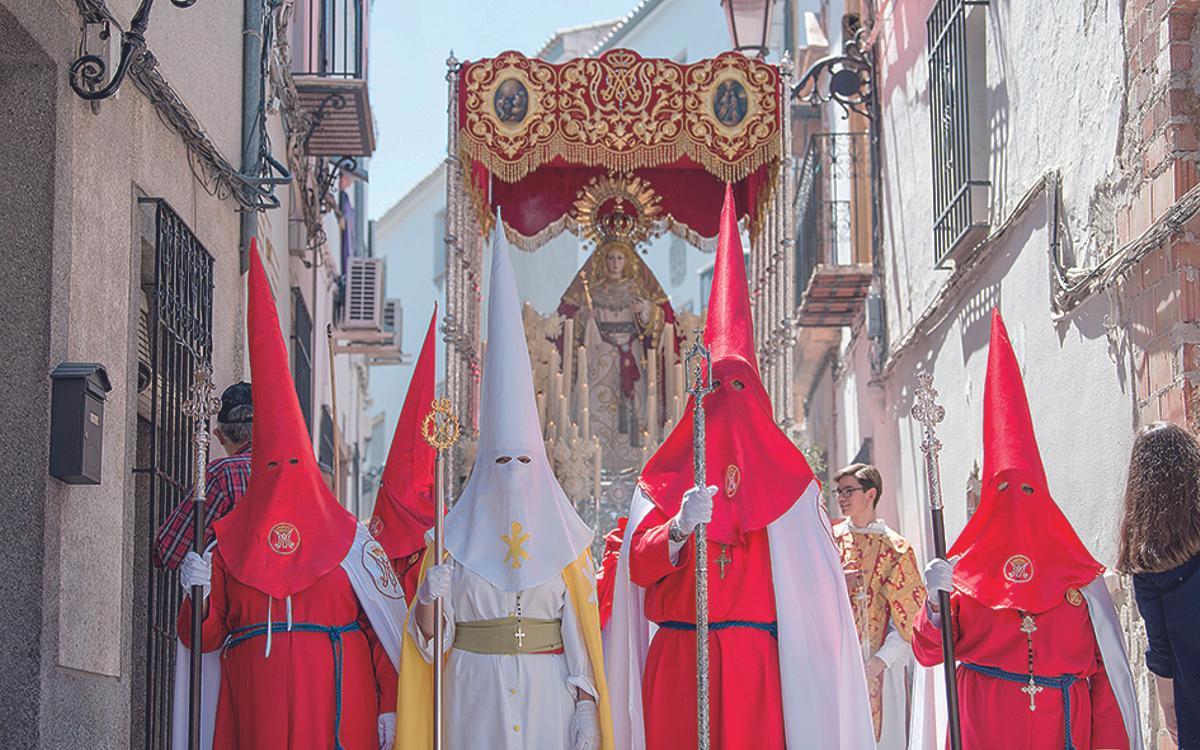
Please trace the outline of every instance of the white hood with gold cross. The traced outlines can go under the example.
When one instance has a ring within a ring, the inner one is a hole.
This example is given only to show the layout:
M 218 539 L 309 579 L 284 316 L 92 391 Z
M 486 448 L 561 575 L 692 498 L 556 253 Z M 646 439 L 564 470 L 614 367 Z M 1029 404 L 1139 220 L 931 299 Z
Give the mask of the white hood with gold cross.
M 497 221 L 492 241 L 491 279 L 488 299 L 487 346 L 483 365 L 479 443 L 471 476 L 445 521 L 446 549 L 454 559 L 501 590 L 515 592 L 545 583 L 573 563 L 591 542 L 593 533 L 576 512 L 554 475 L 547 456 L 538 419 L 529 356 L 508 243 L 503 234 L 503 222 Z

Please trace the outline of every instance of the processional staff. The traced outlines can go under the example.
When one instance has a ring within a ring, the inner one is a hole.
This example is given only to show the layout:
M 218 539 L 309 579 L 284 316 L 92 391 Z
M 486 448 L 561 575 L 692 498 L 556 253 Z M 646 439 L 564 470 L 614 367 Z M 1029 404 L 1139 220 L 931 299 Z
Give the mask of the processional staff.
M 431 407 L 422 424 L 422 435 L 425 441 L 436 450 L 435 485 L 434 560 L 431 564 L 441 564 L 445 555 L 443 528 L 446 504 L 446 454 L 458 441 L 460 433 L 460 424 L 451 407 L 450 398 L 444 397 L 433 401 Z M 442 750 L 443 682 L 443 671 L 444 605 L 442 597 L 437 597 L 434 604 L 434 738 L 434 750 Z
M 709 744 L 708 593 L 706 524 L 698 524 L 694 531 L 695 549 L 697 665 L 697 734 L 699 750 L 708 750 Z M 712 363 L 709 351 L 703 346 L 701 329 L 695 329 L 695 341 L 686 354 L 686 361 L 689 374 L 688 392 L 694 397 L 693 432 L 693 462 L 695 487 L 706 488 L 706 449 L 704 397 L 712 392 Z
M 940 559 L 946 560 L 946 545 L 942 493 L 938 455 L 942 445 L 935 435 L 935 426 L 943 421 L 946 409 L 935 401 L 939 393 L 933 388 L 933 378 L 931 374 L 922 372 L 917 375 L 918 387 L 915 392 L 916 399 L 910 414 L 922 425 L 923 436 L 921 448 L 924 453 L 935 554 Z M 952 750 L 960 750 L 962 746 L 956 680 L 956 666 L 949 593 L 942 591 L 939 596 L 943 658 L 947 703 L 949 744 Z
M 211 367 L 204 363 L 195 368 L 189 399 L 182 404 L 182 411 L 194 421 L 195 431 L 193 437 L 194 450 L 193 529 L 193 551 L 203 556 L 206 539 L 205 528 L 206 479 L 210 438 L 208 424 L 209 418 L 220 410 L 221 399 L 214 396 Z M 192 586 L 190 596 L 192 600 L 189 711 L 189 750 L 199 750 L 201 742 L 201 679 L 203 650 L 200 646 L 204 609 L 201 603 L 204 595 L 202 586 Z

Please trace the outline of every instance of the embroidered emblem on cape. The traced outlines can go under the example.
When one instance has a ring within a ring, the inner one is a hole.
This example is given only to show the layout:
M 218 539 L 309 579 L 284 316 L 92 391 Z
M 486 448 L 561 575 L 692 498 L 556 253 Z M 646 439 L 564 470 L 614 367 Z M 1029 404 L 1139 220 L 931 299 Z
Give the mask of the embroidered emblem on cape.
M 1083 596 L 1079 589 L 1075 588 L 1069 588 L 1066 592 L 1066 600 L 1072 605 L 1077 607 L 1082 605 L 1083 601 Z
M 368 572 L 377 590 L 386 597 L 397 600 L 404 598 L 400 580 L 390 559 L 381 545 L 376 541 L 371 541 L 363 545 L 362 563 L 364 570 Z
M 531 538 L 530 534 L 524 532 L 521 522 L 513 521 L 511 525 L 510 535 L 502 535 L 501 540 L 508 548 L 503 561 L 509 563 L 514 570 L 521 567 L 523 560 L 528 559 L 530 555 L 522 546 Z
M 288 522 L 281 522 L 273 526 L 268 533 L 268 546 L 278 554 L 286 556 L 296 552 L 300 544 L 300 534 L 298 529 L 292 524 Z
M 727 497 L 732 498 L 737 492 L 739 488 L 741 479 L 741 473 L 739 468 L 735 464 L 731 464 L 726 468 L 725 477 L 724 490 Z
M 1029 581 L 1033 578 L 1034 573 L 1032 561 L 1026 556 L 1021 554 L 1017 554 L 1010 557 L 1005 563 L 1003 567 L 1003 574 L 1005 579 L 1013 583 L 1025 583 Z
M 383 529 L 384 525 L 383 519 L 377 515 L 373 515 L 368 523 L 368 531 L 373 537 L 378 538 Z

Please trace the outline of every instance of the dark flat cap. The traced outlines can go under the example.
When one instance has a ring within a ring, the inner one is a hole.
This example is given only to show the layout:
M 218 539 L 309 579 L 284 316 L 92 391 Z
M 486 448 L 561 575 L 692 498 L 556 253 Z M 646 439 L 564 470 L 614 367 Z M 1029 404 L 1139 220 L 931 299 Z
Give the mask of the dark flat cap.
M 221 407 L 217 416 L 217 421 L 224 424 L 245 423 L 252 423 L 253 415 L 251 384 L 243 381 L 230 385 L 221 395 Z

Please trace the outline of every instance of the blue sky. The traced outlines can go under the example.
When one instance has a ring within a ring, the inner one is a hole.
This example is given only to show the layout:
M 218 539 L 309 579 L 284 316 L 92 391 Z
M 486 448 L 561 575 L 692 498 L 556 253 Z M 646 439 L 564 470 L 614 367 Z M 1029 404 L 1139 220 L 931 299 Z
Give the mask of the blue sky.
M 460 60 L 491 56 L 511 48 L 532 55 L 558 29 L 624 16 L 638 0 L 377 0 L 372 4 L 369 72 L 371 104 L 377 128 L 378 144 L 370 164 L 370 218 L 378 218 L 445 157 L 446 105 L 445 61 L 451 48 Z

